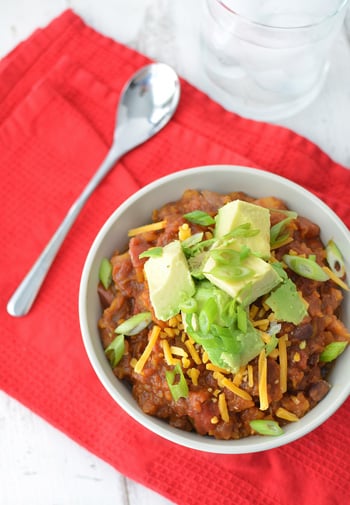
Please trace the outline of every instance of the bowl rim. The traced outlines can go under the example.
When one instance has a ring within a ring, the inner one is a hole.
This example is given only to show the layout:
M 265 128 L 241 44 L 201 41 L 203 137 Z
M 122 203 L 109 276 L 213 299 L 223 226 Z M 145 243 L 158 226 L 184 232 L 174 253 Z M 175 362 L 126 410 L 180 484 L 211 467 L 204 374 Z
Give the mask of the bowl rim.
M 90 275 L 98 248 L 116 221 L 141 198 L 154 190 L 177 180 L 210 173 L 214 170 L 218 170 L 224 175 L 237 175 L 243 172 L 250 177 L 261 177 L 266 178 L 286 187 L 303 196 L 323 210 L 336 224 L 350 245 L 349 230 L 333 210 L 325 204 L 322 200 L 300 185 L 280 175 L 258 168 L 247 167 L 240 165 L 217 164 L 188 168 L 184 169 L 159 178 L 144 186 L 129 197 L 118 206 L 107 219 L 98 232 L 90 248 L 83 267 L 79 291 L 79 319 L 83 343 L 91 365 L 100 381 L 113 399 L 124 411 L 145 428 L 167 440 L 188 448 L 211 453 L 224 454 L 240 454 L 264 451 L 285 445 L 304 436 L 324 423 L 344 402 L 350 394 L 350 383 L 343 385 L 336 398 L 330 405 L 325 403 L 320 407 L 323 400 L 310 411 L 298 422 L 299 428 L 284 431 L 283 435 L 278 437 L 257 435 L 236 440 L 217 440 L 211 437 L 204 437 L 194 432 L 189 433 L 173 427 L 161 420 L 144 413 L 136 403 L 130 403 L 119 390 L 125 387 L 120 380 L 115 377 L 104 355 L 102 360 L 97 358 L 98 350 L 98 344 L 102 350 L 101 342 L 94 341 L 89 328 L 87 313 L 87 302 L 89 290 L 96 288 Z M 307 415 L 310 420 L 308 423 L 302 421 Z M 350 353 L 349 347 L 345 352 Z

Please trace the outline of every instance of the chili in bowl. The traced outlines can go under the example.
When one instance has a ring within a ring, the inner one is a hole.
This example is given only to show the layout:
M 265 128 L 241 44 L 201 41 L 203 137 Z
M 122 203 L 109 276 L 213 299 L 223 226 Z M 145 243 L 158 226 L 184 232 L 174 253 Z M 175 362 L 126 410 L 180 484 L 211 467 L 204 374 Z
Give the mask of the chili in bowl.
M 263 171 L 244 167 L 212 166 L 185 170 L 159 180 L 142 189 L 123 204 L 108 220 L 94 242 L 85 265 L 81 283 L 79 307 L 82 332 L 87 353 L 98 376 L 113 398 L 133 417 L 143 425 L 167 439 L 195 449 L 221 453 L 253 452 L 279 446 L 301 437 L 321 424 L 339 407 L 349 394 L 348 348 L 349 330 L 348 287 L 346 281 L 347 262 L 344 252 L 349 249 L 349 234 L 347 228 L 325 204 L 304 189 L 285 179 Z

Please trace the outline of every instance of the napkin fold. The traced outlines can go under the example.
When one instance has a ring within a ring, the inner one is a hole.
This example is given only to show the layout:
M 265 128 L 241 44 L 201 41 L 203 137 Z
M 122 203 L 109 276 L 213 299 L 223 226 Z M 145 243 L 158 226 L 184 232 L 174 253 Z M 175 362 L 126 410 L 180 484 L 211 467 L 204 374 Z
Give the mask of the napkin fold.
M 297 504 L 344 505 L 350 494 L 350 456 L 347 448 L 350 438 L 350 404 L 349 400 L 325 423 L 312 433 L 285 447 L 257 454 L 239 455 L 216 455 L 198 452 L 172 444 L 138 425 L 119 408 L 100 384 L 90 365 L 81 340 L 78 318 L 77 302 L 80 276 L 87 252 L 100 226 L 119 204 L 143 185 L 161 176 L 188 167 L 209 164 L 235 164 L 258 167 L 284 176 L 302 185 L 323 199 L 350 227 L 350 205 L 344 198 L 344 189 L 350 185 L 350 172 L 333 161 L 314 144 L 287 129 L 245 119 L 228 112 L 183 80 L 181 101 L 174 118 L 156 137 L 124 157 L 100 185 L 86 205 L 58 254 L 35 304 L 27 316 L 20 319 L 11 318 L 6 312 L 7 300 L 51 237 L 67 211 L 104 157 L 112 140 L 116 107 L 122 86 L 137 69 L 149 61 L 146 57 L 92 30 L 69 9 L 43 29 L 38 30 L 0 62 L 0 117 L 1 225 L 0 246 L 2 253 L 1 269 L 2 287 L 0 294 L 2 329 L 0 340 L 0 387 L 76 441 L 112 465 L 119 471 L 181 505 L 232 505 L 284 505 Z

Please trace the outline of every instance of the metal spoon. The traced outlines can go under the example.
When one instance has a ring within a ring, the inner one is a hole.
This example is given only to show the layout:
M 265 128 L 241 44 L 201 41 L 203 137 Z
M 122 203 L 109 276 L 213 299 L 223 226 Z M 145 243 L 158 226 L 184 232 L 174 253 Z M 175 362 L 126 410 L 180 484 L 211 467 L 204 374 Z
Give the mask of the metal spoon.
M 149 139 L 168 123 L 177 108 L 180 95 L 180 84 L 177 75 L 168 65 L 160 63 L 154 63 L 140 69 L 126 84 L 120 98 L 117 114 L 113 143 L 101 165 L 80 196 L 72 205 L 63 221 L 38 259 L 10 299 L 7 306 L 8 313 L 13 316 L 22 316 L 28 313 L 50 268 L 60 247 L 82 208 L 92 193 L 101 181 L 124 154 Z

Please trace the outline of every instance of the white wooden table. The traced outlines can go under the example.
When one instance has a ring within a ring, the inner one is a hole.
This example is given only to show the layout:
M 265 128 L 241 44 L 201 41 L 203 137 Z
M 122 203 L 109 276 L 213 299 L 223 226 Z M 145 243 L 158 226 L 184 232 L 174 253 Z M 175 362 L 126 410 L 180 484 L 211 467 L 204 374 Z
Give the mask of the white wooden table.
M 14 400 L 0 391 L 0 505 L 88 505 L 92 504 L 115 505 L 170 505 L 166 499 L 117 473 L 114 469 L 79 446 Z M 0 0 L 0 57 L 4 55 L 39 26 L 43 26 L 68 7 L 72 8 L 88 23 L 101 32 L 155 59 L 169 63 L 184 77 L 196 86 L 211 95 L 212 89 L 203 79 L 198 51 L 198 13 L 200 0 L 75 0 Z M 350 168 L 350 45 L 344 30 L 335 43 L 332 55 L 332 67 L 323 91 L 316 101 L 299 114 L 280 123 L 307 137 L 318 145 L 337 161 Z

